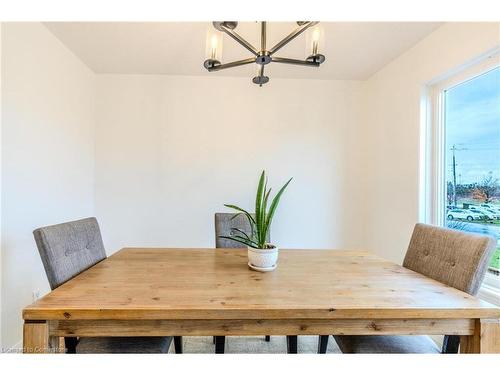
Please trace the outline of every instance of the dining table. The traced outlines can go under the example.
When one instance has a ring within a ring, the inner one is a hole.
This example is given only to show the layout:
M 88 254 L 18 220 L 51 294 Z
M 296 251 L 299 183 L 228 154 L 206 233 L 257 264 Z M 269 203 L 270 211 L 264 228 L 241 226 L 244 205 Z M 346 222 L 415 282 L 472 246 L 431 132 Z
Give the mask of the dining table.
M 343 250 L 280 249 L 277 269 L 271 272 L 257 272 L 248 267 L 247 249 L 182 248 L 124 248 L 71 279 L 24 309 L 23 348 L 24 353 L 55 353 L 60 351 L 61 337 L 201 336 L 313 335 L 459 335 L 461 353 L 500 353 L 500 307 L 453 288 L 368 252 Z

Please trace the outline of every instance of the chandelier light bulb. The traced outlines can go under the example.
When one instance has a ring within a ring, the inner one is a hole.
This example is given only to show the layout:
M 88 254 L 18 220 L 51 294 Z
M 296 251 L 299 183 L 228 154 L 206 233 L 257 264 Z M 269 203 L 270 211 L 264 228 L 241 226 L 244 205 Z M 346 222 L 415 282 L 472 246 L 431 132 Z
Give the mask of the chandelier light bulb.
M 313 31 L 312 32 L 312 54 L 315 55 L 318 53 L 318 49 L 321 33 L 319 27 L 314 27 Z
M 210 26 L 207 32 L 205 57 L 207 62 L 209 62 L 207 66 L 212 66 L 220 63 L 222 56 L 222 33 Z
M 320 25 L 316 25 L 310 28 L 306 33 L 306 54 L 308 54 L 307 60 L 322 63 L 326 60 L 324 55 L 325 51 L 324 40 L 325 40 L 323 27 Z
M 213 34 L 211 37 L 211 50 L 210 57 L 213 59 L 215 59 L 217 55 L 217 50 L 218 42 L 217 35 Z

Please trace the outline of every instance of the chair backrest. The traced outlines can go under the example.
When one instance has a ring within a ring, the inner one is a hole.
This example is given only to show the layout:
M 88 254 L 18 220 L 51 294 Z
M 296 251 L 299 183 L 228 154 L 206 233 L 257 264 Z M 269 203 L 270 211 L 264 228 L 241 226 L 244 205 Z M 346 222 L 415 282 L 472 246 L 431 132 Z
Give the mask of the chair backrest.
M 51 288 L 54 289 L 80 273 L 106 258 L 106 255 L 97 219 L 92 217 L 84 219 L 40 228 L 33 231 L 34 236 Z
M 235 213 L 215 213 L 215 236 L 216 248 L 245 248 L 246 246 L 238 242 L 220 237 L 221 236 L 239 235 L 233 228 L 236 228 L 244 232 L 250 236 L 251 228 L 246 216 L 242 214 L 235 217 Z M 270 242 L 270 234 L 268 231 L 267 242 Z
M 497 241 L 492 237 L 445 228 L 422 224 L 416 224 L 403 264 L 407 268 L 472 295 L 477 294 L 483 280 Z

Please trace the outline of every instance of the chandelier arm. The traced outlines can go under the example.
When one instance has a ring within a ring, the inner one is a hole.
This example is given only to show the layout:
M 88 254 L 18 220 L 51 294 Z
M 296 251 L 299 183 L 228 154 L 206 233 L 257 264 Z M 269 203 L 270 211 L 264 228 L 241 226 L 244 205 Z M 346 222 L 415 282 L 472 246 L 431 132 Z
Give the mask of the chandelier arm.
M 317 62 L 304 60 L 300 60 L 288 58 L 278 57 L 273 57 L 272 62 L 288 64 L 298 65 L 315 67 L 319 67 L 321 63 Z
M 232 30 L 223 25 L 221 25 L 221 29 L 228 35 L 245 48 L 249 51 L 256 56 L 258 56 L 258 51 L 248 42 L 238 34 Z
M 252 57 L 245 59 L 231 62 L 223 64 L 218 65 L 214 65 L 213 67 L 208 68 L 208 71 L 216 71 L 225 69 L 235 67 L 252 63 L 255 63 L 255 57 Z
M 287 36 L 279 42 L 273 47 L 269 50 L 269 54 L 272 55 L 299 35 L 309 28 L 315 25 L 320 22 L 314 21 L 310 21 L 300 26 Z
M 261 24 L 261 52 L 265 53 L 266 49 L 267 29 L 267 23 L 264 21 L 262 21 Z

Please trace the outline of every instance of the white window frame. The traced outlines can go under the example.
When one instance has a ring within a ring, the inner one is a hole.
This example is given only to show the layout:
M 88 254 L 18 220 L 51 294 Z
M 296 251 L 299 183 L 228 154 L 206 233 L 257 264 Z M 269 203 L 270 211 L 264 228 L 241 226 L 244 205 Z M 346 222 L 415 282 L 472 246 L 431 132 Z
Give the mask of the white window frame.
M 445 76 L 431 82 L 425 86 L 422 93 L 421 112 L 420 145 L 420 211 L 420 222 L 441 226 L 445 226 L 445 218 L 446 196 L 445 151 L 444 95 L 445 91 L 457 85 L 477 77 L 500 66 L 500 46 L 457 70 L 449 73 Z M 480 297 L 498 304 L 500 300 L 500 278 L 488 274 L 479 293 Z

